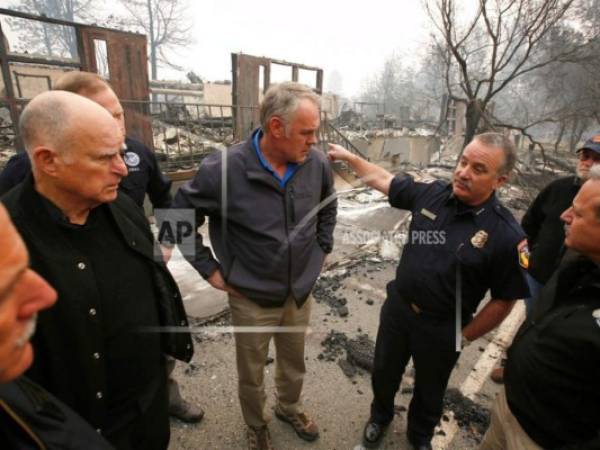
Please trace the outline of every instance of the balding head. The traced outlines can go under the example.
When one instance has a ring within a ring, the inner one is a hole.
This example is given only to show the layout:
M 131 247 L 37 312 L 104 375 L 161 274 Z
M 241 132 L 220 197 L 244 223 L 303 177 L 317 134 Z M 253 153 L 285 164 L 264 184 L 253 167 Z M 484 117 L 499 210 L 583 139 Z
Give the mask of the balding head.
M 39 146 L 49 147 L 60 154 L 68 151 L 75 142 L 74 140 L 77 134 L 91 134 L 98 128 L 105 126 L 114 127 L 115 124 L 110 115 L 104 108 L 82 96 L 63 91 L 50 91 L 41 94 L 32 99 L 22 112 L 19 123 L 19 130 L 26 149 L 35 166 L 35 161 L 32 157 L 32 151 Z
M 35 97 L 24 109 L 19 124 L 24 143 L 32 163 L 36 187 L 38 191 L 52 200 L 63 209 L 77 208 L 81 209 L 90 208 L 102 203 L 114 200 L 120 179 L 128 173 L 120 154 L 123 143 L 123 136 L 116 121 L 112 117 L 109 112 L 98 104 L 82 96 L 64 91 L 49 91 Z

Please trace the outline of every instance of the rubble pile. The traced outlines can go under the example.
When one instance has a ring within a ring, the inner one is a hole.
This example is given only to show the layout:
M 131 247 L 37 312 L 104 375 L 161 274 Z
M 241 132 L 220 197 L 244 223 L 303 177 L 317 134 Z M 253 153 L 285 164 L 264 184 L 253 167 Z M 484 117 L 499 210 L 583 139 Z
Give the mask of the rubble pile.
M 166 162 L 169 170 L 188 169 L 198 164 L 206 156 L 215 151 L 223 151 L 233 143 L 232 128 L 213 128 L 205 127 L 197 123 L 187 122 L 180 126 L 174 125 L 167 122 L 153 119 L 154 147 L 159 161 Z
M 7 160 L 15 154 L 14 137 L 15 139 L 14 132 L 8 108 L 0 108 L 0 167 L 2 167 L 6 164 Z
M 374 356 L 375 344 L 367 334 L 361 334 L 352 340 L 345 334 L 332 329 L 321 344 L 324 349 L 318 356 L 318 359 L 331 362 L 337 362 L 344 374 L 349 378 L 355 376 L 361 369 L 368 372 L 372 372 Z M 343 359 L 344 352 L 346 356 Z
M 349 313 L 346 298 L 341 296 L 337 291 L 342 287 L 342 280 L 351 276 L 352 274 L 350 270 L 346 269 L 324 273 L 318 280 L 313 290 L 312 295 L 318 303 L 326 303 L 331 309 L 334 312 L 341 317 L 346 317 Z
M 444 399 L 444 407 L 449 410 L 453 411 L 455 419 L 459 426 L 464 429 L 478 435 L 483 435 L 488 427 L 490 422 L 490 411 L 472 400 L 466 397 L 456 388 L 449 388 L 446 392 Z

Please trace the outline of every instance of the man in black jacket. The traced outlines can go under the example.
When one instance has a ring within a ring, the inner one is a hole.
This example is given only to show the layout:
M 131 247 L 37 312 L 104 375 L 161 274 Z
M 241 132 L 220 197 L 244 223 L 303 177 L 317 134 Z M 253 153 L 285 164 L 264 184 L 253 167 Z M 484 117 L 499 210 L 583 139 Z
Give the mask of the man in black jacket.
M 566 225 L 565 245 L 569 249 L 558 269 L 542 289 L 534 304 L 531 317 L 522 325 L 509 349 L 505 372 L 505 389 L 498 394 L 493 408 L 490 426 L 482 442 L 480 450 L 596 449 L 600 448 L 600 165 L 589 170 L 589 179 L 581 188 L 568 209 L 560 217 Z
M 194 351 L 188 333 L 160 334 L 148 331 L 157 327 L 187 325 L 181 297 L 173 279 L 160 258 L 155 258 L 155 242 L 144 214 L 127 196 L 118 194 L 119 181 L 128 173 L 121 155 L 123 136 L 113 118 L 99 105 L 81 96 L 62 91 L 51 91 L 35 97 L 23 111 L 19 125 L 21 135 L 32 163 L 33 175 L 3 198 L 7 208 L 29 251 L 32 267 L 52 284 L 58 293 L 58 301 L 55 307 L 40 314 L 37 333 L 33 341 L 38 356 L 28 375 L 70 406 L 119 449 L 166 449 L 169 439 L 169 426 L 164 353 L 189 362 Z
M 196 209 L 198 226 L 209 216 L 210 237 L 218 262 L 203 242 L 199 233 L 193 265 L 212 286 L 228 292 L 233 326 L 258 327 L 257 332 L 235 332 L 240 404 L 247 429 L 249 449 L 272 449 L 265 411 L 264 370 L 270 339 L 274 340 L 276 351 L 277 418 L 291 424 L 302 439 L 312 441 L 319 437 L 317 426 L 304 411 L 300 399 L 306 369 L 304 361 L 305 329 L 309 322 L 312 299 L 310 295 L 327 253 L 331 252 L 336 215 L 336 203 L 331 169 L 325 155 L 314 146 L 319 125 L 319 97 L 303 85 L 290 82 L 270 87 L 261 106 L 261 128 L 254 131 L 248 140 L 223 152 L 217 152 L 204 160 L 193 180 L 181 188 L 175 196 L 174 206 L 178 208 L 192 208 Z
M 531 300 L 552 275 L 559 262 L 564 239 L 564 226 L 560 219 L 562 212 L 568 208 L 584 182 L 588 179 L 590 167 L 595 164 L 600 163 L 600 134 L 588 139 L 585 143 L 577 152 L 579 159 L 576 170 L 576 176 L 569 176 L 553 181 L 540 192 L 522 219 L 522 226 L 527 235 L 530 253 L 528 270 L 531 296 L 526 302 L 527 312 L 531 313 Z
M 0 441 L 3 449 L 35 450 L 79 450 L 83 448 L 94 450 L 108 450 L 112 448 L 106 440 L 69 408 L 42 388 L 21 375 L 32 364 L 33 350 L 29 341 L 35 330 L 37 314 L 55 303 L 57 294 L 44 279 L 28 267 L 28 255 L 25 245 L 13 226 L 4 207 L 0 204 L 0 297 Z
M 522 226 L 527 235 L 530 254 L 527 275 L 527 280 L 530 291 L 530 296 L 524 299 L 527 317 L 531 315 L 533 302 L 540 290 L 547 282 L 557 267 L 564 250 L 564 226 L 559 217 L 571 204 L 582 184 L 588 179 L 590 168 L 595 164 L 600 163 L 600 135 L 596 135 L 586 141 L 582 147 L 577 150 L 578 160 L 575 176 L 563 177 L 552 182 L 539 193 L 525 214 L 522 219 Z M 492 380 L 499 383 L 503 382 L 504 376 L 504 367 L 496 367 L 491 374 Z
M 97 103 L 108 111 L 113 117 L 119 126 L 121 132 L 125 138 L 126 147 L 123 154 L 123 159 L 127 167 L 128 173 L 121 181 L 119 185 L 119 191 L 127 195 L 142 209 L 147 193 L 153 208 L 170 208 L 172 199 L 170 192 L 171 182 L 161 171 L 154 153 L 141 142 L 126 136 L 124 110 L 118 98 L 110 86 L 105 80 L 95 73 L 80 71 L 72 71 L 66 73 L 59 78 L 53 86 L 54 90 L 62 90 L 72 92 L 83 96 Z M 179 386 L 172 374 L 176 361 L 169 357 L 167 363 L 169 394 L 169 411 L 172 416 L 187 422 L 198 422 L 203 418 L 204 412 L 200 407 L 185 400 L 181 396 Z M 31 171 L 31 165 L 26 152 L 15 155 L 9 160 L 0 176 L 0 195 L 6 193 L 13 187 L 24 180 Z M 171 251 L 170 247 L 162 246 L 161 249 L 167 262 L 170 257 Z

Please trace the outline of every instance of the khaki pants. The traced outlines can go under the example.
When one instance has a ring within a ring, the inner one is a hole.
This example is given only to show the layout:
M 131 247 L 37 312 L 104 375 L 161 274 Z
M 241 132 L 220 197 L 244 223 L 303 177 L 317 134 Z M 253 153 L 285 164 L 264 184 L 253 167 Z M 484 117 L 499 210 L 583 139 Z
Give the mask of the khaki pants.
M 273 330 L 262 332 L 236 332 L 235 334 L 239 397 L 243 416 L 247 426 L 260 427 L 266 425 L 267 419 L 264 413 L 266 398 L 264 386 L 264 370 L 271 338 L 274 340 L 276 352 L 276 363 L 275 378 L 278 404 L 285 413 L 294 414 L 303 411 L 300 398 L 305 370 L 304 360 L 305 332 L 277 332 Z M 233 326 L 238 327 L 275 327 L 282 326 L 306 328 L 309 322 L 312 299 L 310 296 L 300 309 L 292 298 L 288 298 L 283 307 L 271 308 L 264 308 L 246 298 L 229 295 L 229 302 Z
M 479 450 L 542 450 L 542 448 L 533 441 L 522 428 L 508 406 L 504 389 L 496 395 L 492 411 L 490 425 L 484 436 L 479 448 Z

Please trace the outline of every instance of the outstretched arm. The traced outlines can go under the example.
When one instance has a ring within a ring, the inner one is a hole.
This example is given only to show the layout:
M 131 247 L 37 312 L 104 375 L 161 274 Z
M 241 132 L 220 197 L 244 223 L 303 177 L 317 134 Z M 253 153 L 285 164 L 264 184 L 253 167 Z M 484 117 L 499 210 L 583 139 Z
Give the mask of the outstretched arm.
M 356 155 L 350 152 L 341 146 L 336 144 L 329 144 L 328 156 L 331 161 L 345 161 L 354 171 L 359 178 L 369 186 L 387 195 L 389 194 L 390 185 L 394 175 L 378 165 L 371 163 Z

